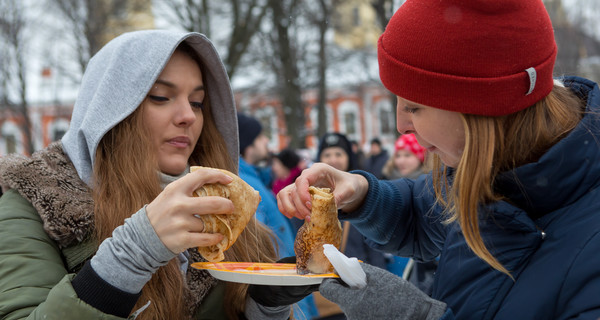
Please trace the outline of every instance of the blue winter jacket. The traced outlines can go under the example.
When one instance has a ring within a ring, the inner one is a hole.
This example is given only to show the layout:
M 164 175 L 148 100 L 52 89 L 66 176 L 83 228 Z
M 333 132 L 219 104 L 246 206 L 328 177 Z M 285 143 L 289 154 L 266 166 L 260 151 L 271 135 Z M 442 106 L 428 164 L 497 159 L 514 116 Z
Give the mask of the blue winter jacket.
M 367 172 L 358 172 L 369 179 L 369 189 L 364 206 L 355 212 L 341 214 L 340 218 L 349 220 L 370 239 L 373 246 L 395 254 L 428 260 L 440 256 L 439 265 L 434 285 L 433 298 L 446 302 L 450 311 L 443 318 L 448 319 L 453 315 L 458 319 L 600 319 L 600 91 L 596 83 L 580 78 L 570 77 L 562 80 L 587 103 L 587 113 L 577 127 L 567 136 L 546 152 L 537 162 L 528 164 L 501 175 L 498 179 L 496 188 L 511 201 L 502 201 L 480 208 L 480 231 L 487 248 L 510 272 L 514 279 L 493 269 L 470 250 L 456 223 L 444 224 L 441 207 L 435 205 L 431 175 L 423 176 L 417 180 L 380 181 Z
M 284 215 L 279 212 L 275 198 L 269 189 L 265 186 L 254 167 L 240 158 L 239 165 L 239 177 L 259 192 L 261 199 L 256 214 L 256 218 L 271 229 L 278 239 L 278 254 L 280 258 L 294 256 L 294 250 L 293 248 L 295 236 L 290 222 Z

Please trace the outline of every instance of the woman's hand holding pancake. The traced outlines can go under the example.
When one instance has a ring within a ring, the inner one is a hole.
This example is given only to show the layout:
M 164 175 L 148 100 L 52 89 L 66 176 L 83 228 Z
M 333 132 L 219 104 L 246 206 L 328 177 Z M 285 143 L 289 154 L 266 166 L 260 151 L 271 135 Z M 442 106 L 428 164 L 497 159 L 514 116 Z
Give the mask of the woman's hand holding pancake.
M 314 186 L 324 188 L 330 188 L 333 192 L 337 207 L 339 209 L 350 212 L 358 208 L 362 203 L 368 191 L 368 181 L 362 175 L 354 174 L 338 170 L 324 163 L 316 163 L 308 169 L 303 170 L 301 175 L 296 179 L 295 183 L 288 186 L 281 190 L 277 196 L 277 202 L 280 211 L 288 218 L 295 217 L 302 219 L 306 219 L 311 214 L 310 202 L 309 186 Z
M 231 182 L 232 178 L 217 170 L 204 168 L 186 175 L 168 185 L 146 208 L 148 218 L 159 238 L 168 249 L 175 253 L 179 253 L 189 248 L 214 245 L 223 239 L 223 235 L 216 233 L 204 233 L 204 223 L 197 216 L 209 214 L 230 214 L 235 210 L 231 200 L 221 197 L 197 197 L 193 196 L 194 191 L 206 184 L 214 183 L 227 184 Z

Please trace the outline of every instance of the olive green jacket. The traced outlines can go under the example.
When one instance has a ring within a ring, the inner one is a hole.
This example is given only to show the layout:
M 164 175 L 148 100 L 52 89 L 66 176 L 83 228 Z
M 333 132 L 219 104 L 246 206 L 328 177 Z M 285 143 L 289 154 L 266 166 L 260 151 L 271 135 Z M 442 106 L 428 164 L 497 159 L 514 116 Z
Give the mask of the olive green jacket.
M 17 156 L 3 157 L 0 161 L 0 185 L 8 189 L 0 199 L 0 319 L 121 319 L 98 311 L 79 299 L 71 284 L 71 280 L 87 260 L 93 256 L 97 248 L 95 242 L 88 240 L 93 231 L 93 205 L 89 190 L 79 178 L 71 163 L 62 151 L 61 143 L 56 143 L 33 155 L 31 159 Z M 186 301 L 195 319 L 223 319 L 222 286 L 206 272 L 188 267 L 186 278 L 189 290 L 186 296 Z M 192 262 L 201 260 L 200 255 L 194 250 L 190 250 Z

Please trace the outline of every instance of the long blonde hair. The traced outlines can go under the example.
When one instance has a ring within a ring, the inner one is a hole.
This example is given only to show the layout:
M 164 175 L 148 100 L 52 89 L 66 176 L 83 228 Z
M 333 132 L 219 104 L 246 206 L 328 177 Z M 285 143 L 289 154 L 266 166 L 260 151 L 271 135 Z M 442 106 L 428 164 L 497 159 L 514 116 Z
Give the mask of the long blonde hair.
M 458 221 L 467 243 L 474 253 L 495 269 L 511 276 L 510 272 L 486 248 L 479 230 L 478 205 L 505 199 L 494 191 L 494 181 L 498 174 L 537 160 L 552 146 L 567 135 L 580 121 L 583 113 L 582 102 L 570 90 L 557 84 L 548 96 L 532 106 L 514 114 L 500 117 L 492 117 L 462 114 L 466 139 L 464 151 L 459 163 L 455 170 L 452 185 L 448 181 L 448 170 L 442 164 L 438 156 L 434 156 L 434 167 L 438 168 L 433 174 L 435 191 L 438 203 L 444 205 L 449 216 L 448 221 Z M 447 190 L 447 199 L 442 195 Z
M 108 132 L 99 143 L 95 159 L 93 180 L 94 184 L 93 191 L 95 222 L 95 234 L 98 244 L 111 235 L 114 229 L 123 224 L 125 219 L 153 200 L 162 191 L 158 174 L 159 170 L 155 149 L 150 139 L 152 133 L 143 125 L 142 106 Z M 153 301 L 146 310 L 139 315 L 143 319 L 181 319 L 190 317 L 184 299 L 186 288 L 177 259 L 173 259 L 166 265 L 160 268 L 143 288 L 141 297 L 133 310 L 137 310 L 149 300 Z M 210 101 L 206 96 L 203 109 L 204 125 L 198 142 L 189 160 L 190 165 L 199 165 L 224 169 L 237 173 L 235 164 L 229 155 L 224 139 L 217 129 L 212 115 Z M 235 243 L 225 254 L 228 261 L 250 261 L 273 262 L 276 258 L 273 235 L 266 227 L 255 221 L 251 221 Z M 246 297 L 247 285 L 227 283 L 224 301 L 225 309 L 230 319 L 237 319 L 239 314 L 243 313 Z

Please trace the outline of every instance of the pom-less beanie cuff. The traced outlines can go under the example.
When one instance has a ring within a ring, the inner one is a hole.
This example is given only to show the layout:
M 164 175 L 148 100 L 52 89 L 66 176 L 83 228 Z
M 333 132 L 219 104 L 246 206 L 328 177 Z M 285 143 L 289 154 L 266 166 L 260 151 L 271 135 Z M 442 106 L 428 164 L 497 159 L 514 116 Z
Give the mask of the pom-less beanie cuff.
M 552 70 L 557 52 L 556 50 L 542 63 L 535 67 L 537 78 L 533 92 L 529 94 L 530 82 L 529 76 L 526 69 L 519 73 L 501 77 L 487 78 L 471 78 L 431 72 L 413 67 L 396 60 L 385 53 L 382 43 L 378 54 L 381 81 L 388 90 L 404 99 L 424 105 L 446 110 L 470 114 L 493 116 L 507 115 L 524 109 L 534 104 L 549 94 L 553 86 Z
M 476 0 L 472 1 L 456 0 L 443 1 L 435 0 L 408 0 L 393 16 L 378 42 L 378 55 L 380 79 L 385 87 L 393 93 L 409 101 L 436 108 L 470 114 L 490 116 L 500 116 L 510 114 L 531 106 L 549 94 L 553 86 L 553 68 L 557 53 L 551 22 L 541 0 Z

